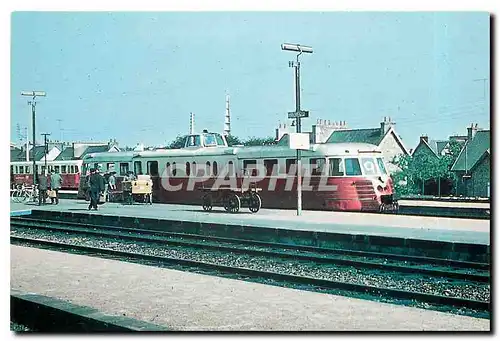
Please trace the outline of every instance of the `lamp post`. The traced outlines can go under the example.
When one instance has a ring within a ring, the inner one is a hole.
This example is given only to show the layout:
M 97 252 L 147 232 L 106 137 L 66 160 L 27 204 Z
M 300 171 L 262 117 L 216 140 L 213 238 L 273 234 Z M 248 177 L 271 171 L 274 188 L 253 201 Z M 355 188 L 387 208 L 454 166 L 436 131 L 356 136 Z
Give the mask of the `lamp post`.
M 289 66 L 295 68 L 295 93 L 296 107 L 294 112 L 288 112 L 288 119 L 295 119 L 296 131 L 297 133 L 301 133 L 301 118 L 305 118 L 309 116 L 309 111 L 302 111 L 300 107 L 300 65 L 299 58 L 302 53 L 313 53 L 312 47 L 296 44 L 285 43 L 281 45 L 281 50 L 287 51 L 298 52 L 296 58 L 296 62 L 290 61 Z M 302 191 L 301 153 L 300 149 L 297 149 L 296 160 L 297 158 L 297 215 L 300 216 L 302 209 Z
M 42 91 L 24 91 L 20 93 L 23 96 L 28 96 L 32 97 L 32 101 L 28 101 L 28 105 L 31 105 L 32 113 L 32 126 L 33 150 L 32 154 L 33 164 L 32 170 L 33 176 L 33 185 L 35 188 L 36 184 L 36 172 L 35 167 L 36 169 L 35 152 L 35 140 L 36 136 L 35 117 L 35 110 L 36 104 L 37 102 L 35 101 L 36 97 L 45 97 L 46 93 Z

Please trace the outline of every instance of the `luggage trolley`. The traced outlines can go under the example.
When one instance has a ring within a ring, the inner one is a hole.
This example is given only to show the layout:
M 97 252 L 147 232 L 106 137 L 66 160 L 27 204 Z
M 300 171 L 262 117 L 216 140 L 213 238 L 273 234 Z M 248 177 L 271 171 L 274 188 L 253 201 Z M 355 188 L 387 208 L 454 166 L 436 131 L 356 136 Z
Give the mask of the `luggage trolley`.
M 128 180 L 122 182 L 123 198 L 123 202 L 127 204 L 132 204 L 135 202 L 150 203 L 148 204 L 152 205 L 152 181 L 149 175 L 139 175 L 137 180 Z
M 259 211 L 262 205 L 262 201 L 260 196 L 258 193 L 263 189 L 250 186 L 249 188 L 220 188 L 216 189 L 201 187 L 200 190 L 204 192 L 203 199 L 203 207 L 204 211 L 211 211 L 214 205 L 221 204 L 227 212 L 234 213 L 239 212 L 240 208 L 246 206 L 253 214 Z

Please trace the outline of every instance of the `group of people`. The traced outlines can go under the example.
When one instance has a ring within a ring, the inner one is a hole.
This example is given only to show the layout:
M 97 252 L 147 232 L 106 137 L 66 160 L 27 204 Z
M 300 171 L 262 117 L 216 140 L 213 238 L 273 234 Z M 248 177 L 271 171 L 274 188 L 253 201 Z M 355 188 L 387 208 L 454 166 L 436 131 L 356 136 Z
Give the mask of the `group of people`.
M 50 180 L 45 172 L 39 175 L 38 176 L 38 191 L 39 189 L 38 202 L 39 206 L 46 204 L 47 191 L 52 191 L 52 194 L 49 196 L 51 200 L 51 204 L 59 204 L 59 191 L 62 186 L 62 178 L 60 174 L 56 171 L 50 171 Z

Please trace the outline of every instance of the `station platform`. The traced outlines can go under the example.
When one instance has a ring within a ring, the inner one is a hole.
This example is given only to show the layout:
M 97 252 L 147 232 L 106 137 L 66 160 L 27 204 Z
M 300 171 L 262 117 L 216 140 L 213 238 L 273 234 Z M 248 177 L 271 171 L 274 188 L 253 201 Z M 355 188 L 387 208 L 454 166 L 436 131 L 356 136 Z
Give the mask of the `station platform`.
M 490 331 L 490 320 L 463 316 L 404 306 L 286 288 L 148 266 L 111 260 L 18 246 L 11 246 L 11 290 L 53 297 L 74 304 L 93 308 L 106 315 L 123 316 L 165 327 L 174 331 Z
M 240 225 L 279 229 L 300 230 L 309 231 L 366 235 L 388 237 L 486 245 L 490 245 L 490 220 L 413 216 L 404 216 L 385 214 L 346 212 L 316 211 L 303 211 L 301 216 L 296 216 L 296 210 L 261 209 L 258 213 L 253 214 L 244 208 L 238 214 L 226 213 L 223 208 L 215 207 L 212 212 L 206 212 L 199 206 L 158 204 L 148 205 L 144 204 L 126 205 L 115 203 L 107 203 L 99 206 L 99 211 L 87 211 L 88 202 L 81 200 L 61 200 L 59 205 L 50 205 L 38 206 L 34 204 L 23 204 L 11 203 L 11 210 L 16 214 L 30 209 L 131 217 L 161 219 L 206 223 Z

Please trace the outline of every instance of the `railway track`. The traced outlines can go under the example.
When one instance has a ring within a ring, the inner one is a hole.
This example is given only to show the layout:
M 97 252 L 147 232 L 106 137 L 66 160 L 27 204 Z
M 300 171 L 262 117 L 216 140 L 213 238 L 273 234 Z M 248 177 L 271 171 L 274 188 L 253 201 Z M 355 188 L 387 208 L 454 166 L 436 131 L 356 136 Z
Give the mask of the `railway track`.
M 279 259 L 283 262 L 299 262 L 329 267 L 361 269 L 386 273 L 396 273 L 402 276 L 416 276 L 443 279 L 449 281 L 458 281 L 464 285 L 483 286 L 490 281 L 489 264 L 457 261 L 441 259 L 367 252 L 352 250 L 337 250 L 313 247 L 261 242 L 228 238 L 114 227 L 97 225 L 89 226 L 84 224 L 26 218 L 11 218 L 11 229 L 15 231 L 34 230 L 65 234 L 69 237 L 76 235 L 97 239 L 104 238 L 159 245 L 163 247 L 204 250 L 204 251 L 254 257 L 256 259 Z M 258 269 L 224 265 L 210 262 L 174 257 L 159 256 L 100 247 L 89 246 L 16 235 L 11 235 L 11 243 L 79 252 L 87 254 L 122 258 L 126 260 L 148 262 L 162 265 L 187 267 L 224 274 L 271 280 L 296 285 L 306 285 L 321 289 L 332 289 L 402 300 L 411 300 L 436 305 L 470 309 L 488 313 L 490 306 L 489 300 L 482 300 L 457 297 L 407 290 L 313 277 Z

